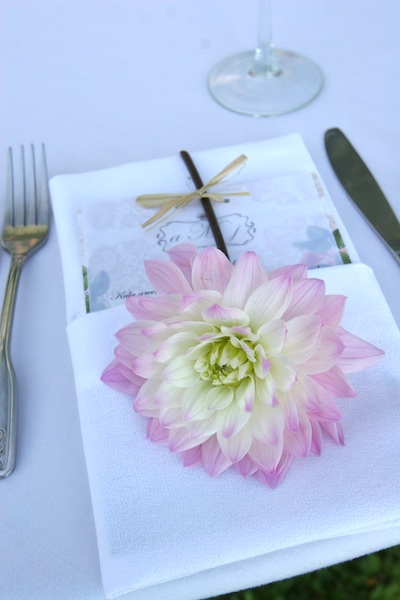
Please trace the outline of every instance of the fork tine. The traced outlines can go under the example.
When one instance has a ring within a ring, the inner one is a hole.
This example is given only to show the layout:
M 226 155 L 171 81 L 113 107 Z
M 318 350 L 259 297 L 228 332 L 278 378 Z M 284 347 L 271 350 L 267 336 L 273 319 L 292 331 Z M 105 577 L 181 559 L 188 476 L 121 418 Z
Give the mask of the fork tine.
M 15 202 L 14 207 L 14 225 L 26 225 L 26 207 L 27 203 L 26 190 L 25 163 L 25 152 L 24 147 L 22 144 L 20 147 L 19 178 L 18 185 L 16 192 L 21 198 L 21 202 Z
M 35 149 L 32 143 L 30 146 L 30 162 L 29 175 L 27 187 L 26 207 L 25 218 L 25 224 L 37 224 L 37 195 L 36 176 L 35 153 Z
M 41 186 L 40 203 L 38 213 L 38 223 L 40 224 L 49 225 L 49 214 L 50 208 L 49 193 L 48 176 L 46 154 L 45 148 L 45 144 L 43 142 L 41 145 L 41 173 L 40 188 Z
M 5 205 L 4 222 L 4 226 L 13 226 L 14 222 L 14 204 L 15 200 L 14 189 L 13 157 L 12 148 L 8 148 L 7 161 L 7 169 L 6 192 Z

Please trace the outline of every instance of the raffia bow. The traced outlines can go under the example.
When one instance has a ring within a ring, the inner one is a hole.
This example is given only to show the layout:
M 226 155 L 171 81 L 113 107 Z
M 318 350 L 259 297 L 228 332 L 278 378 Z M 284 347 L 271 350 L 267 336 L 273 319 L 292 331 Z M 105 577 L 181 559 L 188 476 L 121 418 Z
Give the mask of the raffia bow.
M 250 195 L 250 192 L 242 191 L 225 193 L 219 192 L 210 192 L 209 189 L 217 185 L 233 171 L 244 164 L 247 159 L 246 155 L 241 155 L 230 163 L 221 171 L 200 188 L 187 194 L 148 194 L 138 196 L 136 200 L 142 206 L 149 208 L 153 208 L 160 207 L 156 213 L 142 225 L 143 229 L 165 218 L 170 211 L 180 208 L 186 205 L 196 198 L 206 198 L 218 202 L 226 202 L 226 195 L 233 196 L 237 196 L 241 195 L 246 196 Z

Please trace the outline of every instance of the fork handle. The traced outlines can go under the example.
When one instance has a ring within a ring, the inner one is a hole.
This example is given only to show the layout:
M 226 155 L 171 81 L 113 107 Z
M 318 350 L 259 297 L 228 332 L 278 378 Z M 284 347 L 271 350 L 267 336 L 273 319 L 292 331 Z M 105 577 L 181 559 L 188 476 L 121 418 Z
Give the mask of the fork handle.
M 25 257 L 17 256 L 11 259 L 0 321 L 0 478 L 4 478 L 11 474 L 15 466 L 17 442 L 17 384 L 14 370 L 11 359 L 10 348 L 10 343 L 14 311 L 20 273 Z

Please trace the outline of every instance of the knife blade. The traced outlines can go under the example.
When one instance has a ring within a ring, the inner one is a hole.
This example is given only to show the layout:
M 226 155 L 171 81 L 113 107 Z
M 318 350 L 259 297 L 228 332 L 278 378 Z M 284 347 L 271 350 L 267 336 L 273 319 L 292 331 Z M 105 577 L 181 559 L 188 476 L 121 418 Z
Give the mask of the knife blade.
M 372 174 L 350 142 L 340 129 L 333 128 L 326 131 L 325 136 L 325 146 L 330 163 L 338 178 L 353 202 L 372 226 L 400 263 L 400 224 L 393 210 Z

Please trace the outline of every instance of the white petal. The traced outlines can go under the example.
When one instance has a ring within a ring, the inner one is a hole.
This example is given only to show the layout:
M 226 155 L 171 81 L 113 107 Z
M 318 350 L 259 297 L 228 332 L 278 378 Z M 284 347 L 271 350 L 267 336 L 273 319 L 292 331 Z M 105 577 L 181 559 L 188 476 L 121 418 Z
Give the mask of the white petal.
M 253 412 L 251 422 L 251 431 L 254 437 L 260 441 L 267 444 L 276 445 L 280 443 L 285 423 L 283 410 L 278 406 L 273 408 L 257 403 Z
M 217 434 L 218 442 L 222 451 L 229 460 L 233 463 L 235 463 L 239 461 L 246 455 L 250 448 L 252 443 L 252 435 L 245 426 L 244 428 L 232 437 L 227 438 L 220 434 Z
M 154 357 L 157 362 L 162 363 L 167 362 L 178 356 L 182 355 L 189 349 L 196 344 L 196 335 L 192 332 L 183 331 L 172 335 L 154 352 Z
M 216 433 L 217 429 L 217 423 L 215 417 L 212 417 L 205 419 L 191 422 L 186 424 L 186 427 L 188 435 L 191 439 L 197 439 L 204 438 L 204 436 L 210 436 Z
M 160 425 L 168 429 L 174 428 L 181 427 L 185 425 L 185 423 L 182 417 L 182 412 L 180 408 L 162 407 L 159 410 L 159 417 Z
M 252 377 L 246 377 L 241 383 L 237 389 L 235 395 L 236 401 L 240 409 L 246 412 L 252 413 L 255 399 L 255 385 L 254 381 Z
M 249 316 L 252 329 L 256 331 L 267 322 L 274 319 L 278 319 L 282 316 L 290 302 L 292 295 L 292 290 L 293 284 L 290 277 L 280 277 L 272 280 L 256 289 L 245 304 L 245 311 Z
M 206 396 L 211 384 L 207 382 L 200 381 L 197 383 L 189 387 L 184 391 L 182 399 L 182 416 L 187 421 L 193 421 L 202 420 L 210 417 L 214 412 L 208 409 L 206 400 Z
M 230 386 L 218 385 L 220 386 L 212 386 L 208 391 L 206 395 L 205 401 L 206 405 L 209 410 L 220 410 L 224 409 L 229 406 L 233 402 L 234 394 Z
M 261 326 L 257 333 L 260 337 L 260 340 L 267 353 L 276 354 L 280 352 L 282 348 L 285 341 L 286 333 L 286 328 L 284 320 L 271 320 Z
M 242 411 L 236 402 L 232 402 L 227 408 L 218 411 L 216 415 L 218 426 L 218 430 L 222 436 L 228 438 L 238 433 L 247 423 L 252 413 Z
M 193 362 L 182 356 L 180 356 L 171 361 L 165 369 L 162 375 L 163 380 L 180 388 L 185 388 L 198 382 L 200 377 L 193 367 Z
M 164 406 L 174 408 L 182 406 L 182 389 L 168 383 L 163 380 L 154 394 L 154 402 L 160 407 Z
M 283 355 L 279 355 L 270 358 L 272 364 L 270 369 L 270 373 L 274 380 L 276 387 L 277 388 L 284 391 L 287 391 L 291 389 L 295 383 L 297 378 L 296 369 L 292 361 L 287 357 Z
M 278 402 L 276 394 L 276 388 L 275 383 L 270 371 L 269 371 L 265 377 L 261 379 L 255 377 L 256 395 L 257 400 L 266 406 L 274 407 L 278 405 Z
M 282 353 L 288 356 L 293 362 L 298 363 L 304 362 L 312 356 L 316 350 L 319 342 L 321 330 L 321 322 L 319 317 L 308 315 L 296 317 L 286 322 L 287 332 L 286 339 L 282 351 Z

